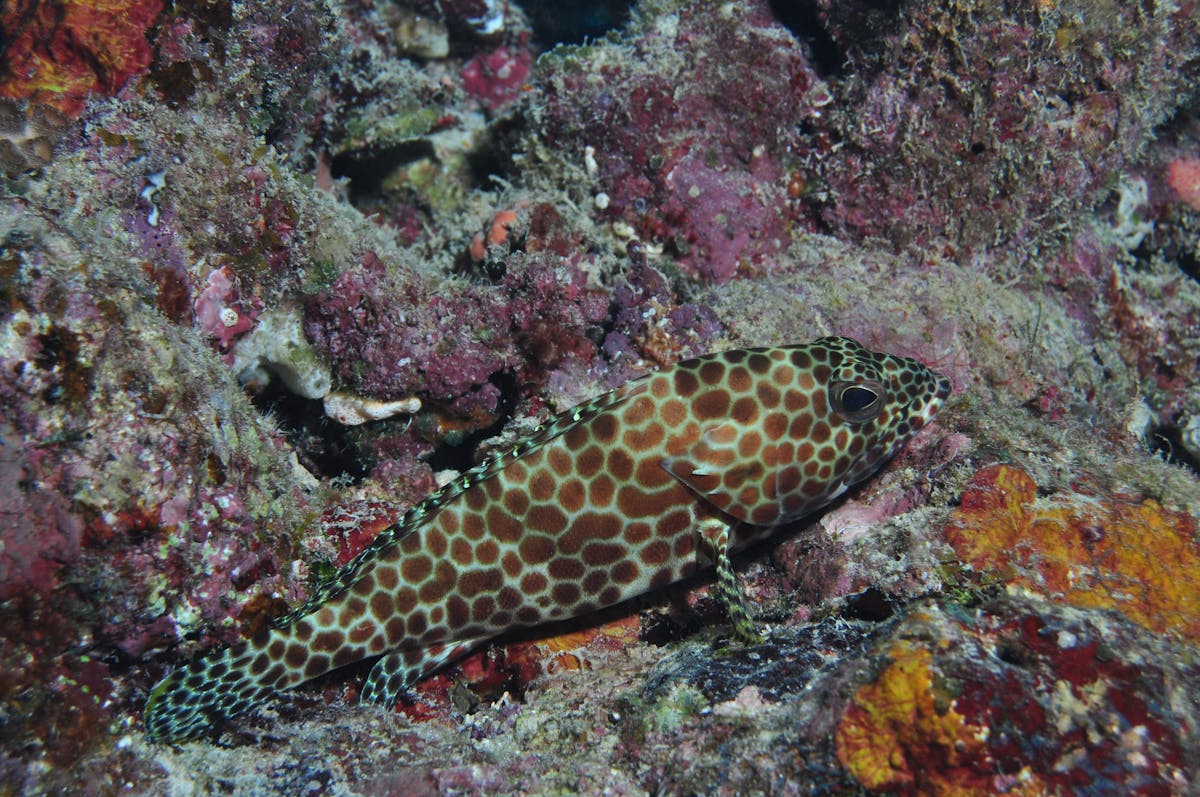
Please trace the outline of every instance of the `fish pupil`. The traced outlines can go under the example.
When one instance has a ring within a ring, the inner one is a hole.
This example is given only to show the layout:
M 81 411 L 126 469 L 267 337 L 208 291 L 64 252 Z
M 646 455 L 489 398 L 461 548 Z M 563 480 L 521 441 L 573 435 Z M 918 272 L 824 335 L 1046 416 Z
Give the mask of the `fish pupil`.
M 836 398 L 835 407 L 838 413 L 850 421 L 857 422 L 868 420 L 876 415 L 881 403 L 881 391 L 877 390 L 870 386 L 861 384 L 848 384 L 835 393 Z

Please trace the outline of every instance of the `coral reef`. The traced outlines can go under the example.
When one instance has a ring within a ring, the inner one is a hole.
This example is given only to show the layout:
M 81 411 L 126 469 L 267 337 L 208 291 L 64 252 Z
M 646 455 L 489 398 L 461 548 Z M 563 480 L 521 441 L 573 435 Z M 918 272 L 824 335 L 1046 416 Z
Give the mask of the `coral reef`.
M 825 134 L 840 147 L 837 157 L 813 159 L 826 193 L 820 211 L 831 228 L 860 236 L 881 235 L 897 246 L 928 246 L 943 238 L 961 258 L 1000 245 L 1030 252 L 1060 220 L 1093 206 L 1137 156 L 1157 126 L 1168 120 L 1185 80 L 1177 65 L 1196 57 L 1188 11 L 1144 14 L 1138 8 L 1071 3 L 1022 3 L 1010 9 L 971 3 L 930 10 L 902 3 L 880 11 L 863 32 L 853 19 L 858 4 L 820 3 L 828 14 L 830 45 L 841 64 L 853 63 L 851 81 L 833 80 L 836 101 L 827 109 Z
M 598 1 L 562 13 L 536 0 L 20 2 L 5 3 L 0 28 L 0 605 L 0 793 L 170 791 L 280 793 L 1100 793 L 1184 795 L 1200 780 L 1196 715 L 1200 490 L 1200 180 L 1200 11 L 1195 4 L 830 2 Z M 146 741 L 140 718 L 148 687 L 186 659 L 264 628 L 423 496 L 556 413 L 655 367 L 710 350 L 808 340 L 830 333 L 921 360 L 951 378 L 956 392 L 933 426 L 837 506 L 738 556 L 737 568 L 765 636 L 761 645 L 735 643 L 702 578 L 594 618 L 508 637 L 428 680 L 392 714 L 356 706 L 366 666 L 323 677 L 210 739 L 167 751 Z
M 635 235 L 674 255 L 675 263 L 702 278 L 719 283 L 766 266 L 778 258 L 794 228 L 809 229 L 788 193 L 789 173 L 796 163 L 791 130 L 816 116 L 830 95 L 804 54 L 763 5 L 753 4 L 746 11 L 703 4 L 682 8 L 670 25 L 649 25 L 624 48 L 593 47 L 561 48 L 539 63 L 538 145 L 588 155 L 586 163 L 606 220 L 627 226 Z M 762 77 L 749 85 L 744 78 L 749 72 Z
M 389 273 L 386 264 L 376 256 L 365 256 L 361 267 L 344 272 L 328 289 L 312 296 L 307 305 L 305 332 L 345 384 L 367 395 L 388 398 L 416 395 L 447 406 L 462 416 L 483 413 L 485 427 L 499 407 L 502 378 L 516 379 L 520 385 L 531 380 L 530 366 L 541 372 L 554 369 L 567 357 L 589 360 L 596 348 L 588 335 L 605 317 L 607 301 L 601 292 L 588 288 L 583 258 L 553 258 L 537 254 L 505 258 L 504 273 L 495 284 L 430 284 L 411 271 Z M 403 297 L 403 312 L 389 310 L 398 297 Z

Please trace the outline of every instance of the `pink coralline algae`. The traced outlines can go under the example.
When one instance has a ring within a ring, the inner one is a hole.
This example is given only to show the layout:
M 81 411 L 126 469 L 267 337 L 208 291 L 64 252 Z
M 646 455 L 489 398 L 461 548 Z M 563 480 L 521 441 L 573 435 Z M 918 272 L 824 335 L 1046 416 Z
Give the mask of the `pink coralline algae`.
M 788 131 L 809 120 L 829 95 L 797 42 L 771 16 L 765 3 L 754 3 L 743 13 L 725 16 L 709 2 L 683 8 L 673 35 L 647 31 L 635 44 L 635 57 L 610 61 L 598 54 L 594 63 L 570 51 L 554 59 L 540 77 L 545 102 L 543 139 L 554 145 L 580 151 L 593 147 L 597 187 L 609 200 L 601 216 L 628 224 L 645 242 L 663 246 L 687 271 L 712 282 L 727 282 L 740 272 L 752 273 L 769 267 L 780 255 L 793 228 L 807 226 L 787 194 L 792 161 Z M 659 49 L 676 49 L 673 58 L 658 60 L 650 54 Z
M 16 432 L 6 423 L 1 423 L 0 431 L 0 531 L 4 546 L 0 546 L 0 601 L 9 600 L 24 594 L 48 595 L 56 585 L 58 572 L 78 559 L 83 533 L 83 522 L 57 488 L 64 486 L 52 473 L 45 472 L 46 466 L 53 467 L 52 459 L 24 449 Z
M 1174 191 L 1179 199 L 1195 210 L 1200 211 L 1200 157 L 1180 157 L 1170 163 L 1167 172 L 1167 183 Z
M 0 736 L 58 764 L 70 765 L 120 722 L 111 696 L 114 665 L 178 642 L 198 622 L 215 629 L 228 620 L 242 600 L 241 591 L 278 586 L 279 562 L 292 560 L 286 535 L 262 534 L 257 520 L 280 521 L 297 496 L 270 475 L 292 477 L 291 465 L 281 458 L 280 440 L 251 417 L 251 408 L 235 386 L 213 384 L 213 353 L 160 314 L 150 287 L 143 270 L 122 261 L 119 281 L 93 253 L 71 253 L 72 269 L 58 271 L 36 239 L 27 238 L 0 257 L 0 329 L 6 342 L 0 353 L 0 396 L 6 411 L 0 430 L 0 645 L 3 652 L 0 706 L 10 719 Z
M 360 265 L 339 277 L 330 289 L 309 300 L 305 329 L 315 346 L 329 358 L 340 377 L 364 394 L 386 399 L 418 394 L 465 417 L 495 412 L 499 405 L 502 379 L 517 378 L 522 385 L 529 377 L 525 363 L 536 363 L 539 370 L 551 368 L 567 356 L 589 359 L 597 350 L 590 336 L 607 313 L 607 296 L 587 286 L 586 276 L 577 263 L 561 262 L 546 256 L 517 253 L 507 258 L 505 272 L 494 285 L 462 283 L 439 287 L 398 270 L 392 274 L 380 259 L 368 254 Z
M 492 111 L 497 110 L 519 97 L 529 77 L 533 58 L 528 49 L 512 49 L 502 46 L 489 53 L 478 55 L 469 62 L 463 70 L 461 76 L 463 88 L 469 95 L 476 98 Z
M 218 268 L 210 272 L 205 285 L 196 298 L 194 308 L 196 320 L 202 331 L 214 338 L 221 350 L 228 350 L 235 340 L 253 328 L 255 319 L 261 308 L 261 301 L 239 299 L 228 268 Z

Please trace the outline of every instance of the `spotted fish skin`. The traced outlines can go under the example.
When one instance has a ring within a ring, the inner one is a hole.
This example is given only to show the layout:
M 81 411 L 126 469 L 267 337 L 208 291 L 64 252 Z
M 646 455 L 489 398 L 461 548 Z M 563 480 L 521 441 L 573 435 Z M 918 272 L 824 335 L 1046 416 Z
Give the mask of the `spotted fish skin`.
M 417 505 L 272 630 L 176 670 L 153 689 L 144 715 L 151 738 L 173 742 L 199 735 L 220 721 L 240 714 L 270 695 L 366 657 L 381 655 L 363 688 L 362 701 L 388 705 L 420 678 L 510 628 L 581 615 L 655 589 L 716 564 L 715 589 L 741 636 L 753 638 L 753 626 L 728 559 L 729 552 L 825 505 L 874 471 L 934 416 L 950 392 L 949 380 L 911 359 L 871 352 L 849 338 L 824 338 L 805 345 L 727 351 L 693 359 L 638 379 L 563 414 L 508 451 L 496 455 Z

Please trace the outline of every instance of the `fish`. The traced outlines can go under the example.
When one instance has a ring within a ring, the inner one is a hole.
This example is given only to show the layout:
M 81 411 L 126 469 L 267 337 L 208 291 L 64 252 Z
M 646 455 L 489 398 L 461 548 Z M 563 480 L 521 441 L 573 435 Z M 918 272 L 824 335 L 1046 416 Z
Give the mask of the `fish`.
M 875 471 L 934 417 L 952 391 L 949 379 L 910 358 L 874 352 L 846 337 L 825 337 L 808 344 L 730 350 L 690 359 L 636 379 L 567 411 L 434 492 L 378 535 L 365 549 L 265 632 L 176 669 L 151 690 L 143 717 L 149 739 L 174 743 L 211 732 L 277 693 L 364 658 L 378 657 L 360 693 L 361 702 L 390 706 L 416 682 L 508 630 L 587 614 L 652 591 L 709 568 L 717 572 L 712 588 L 739 639 L 754 642 L 759 634 L 729 555 L 829 504 Z

